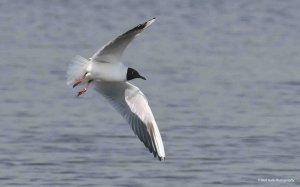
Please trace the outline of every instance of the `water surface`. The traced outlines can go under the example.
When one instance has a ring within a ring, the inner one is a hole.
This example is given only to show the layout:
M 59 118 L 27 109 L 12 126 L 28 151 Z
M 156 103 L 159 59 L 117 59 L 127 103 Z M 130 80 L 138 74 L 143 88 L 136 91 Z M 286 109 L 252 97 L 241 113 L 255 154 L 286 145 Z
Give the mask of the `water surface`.
M 1 186 L 172 186 L 300 186 L 300 137 L 300 109 L 300 62 L 300 21 L 300 1 L 193 1 L 110 1 L 106 3 L 94 0 L 88 1 L 27 1 L 1 0 L 0 5 L 0 92 L 0 182 Z M 65 73 L 68 65 L 74 56 L 78 54 L 89 58 L 99 47 L 128 29 L 153 17 L 157 17 L 157 21 L 131 44 L 124 55 L 124 61 L 147 77 L 147 81 L 137 80 L 132 82 L 140 87 L 148 98 L 160 129 L 165 146 L 167 157 L 165 162 L 160 162 L 152 157 L 118 113 L 101 97 L 90 89 L 82 98 L 75 98 L 76 91 L 66 86 Z M 275 179 L 295 179 L 290 183 L 257 181 L 264 178 Z

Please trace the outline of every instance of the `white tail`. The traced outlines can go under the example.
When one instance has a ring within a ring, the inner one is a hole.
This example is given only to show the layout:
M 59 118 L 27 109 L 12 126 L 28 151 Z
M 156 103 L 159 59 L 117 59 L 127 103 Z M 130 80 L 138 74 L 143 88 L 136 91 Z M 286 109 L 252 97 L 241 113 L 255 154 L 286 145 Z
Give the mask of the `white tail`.
M 69 85 L 82 78 L 86 72 L 87 67 L 90 61 L 80 56 L 76 56 L 73 61 L 73 63 L 69 65 L 67 72 L 67 85 Z

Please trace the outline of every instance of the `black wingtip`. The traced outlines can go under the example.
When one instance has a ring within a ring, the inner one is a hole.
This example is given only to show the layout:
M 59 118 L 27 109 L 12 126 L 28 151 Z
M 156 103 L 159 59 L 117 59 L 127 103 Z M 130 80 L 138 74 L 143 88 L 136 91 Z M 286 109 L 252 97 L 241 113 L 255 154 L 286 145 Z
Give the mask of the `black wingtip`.
M 153 17 L 153 18 L 147 21 L 147 22 L 151 22 L 152 20 L 152 22 L 156 21 L 156 17 Z
M 156 159 L 156 156 L 159 160 L 160 161 L 164 161 L 165 159 L 165 157 L 161 156 L 159 156 L 157 152 L 153 151 L 153 155 Z

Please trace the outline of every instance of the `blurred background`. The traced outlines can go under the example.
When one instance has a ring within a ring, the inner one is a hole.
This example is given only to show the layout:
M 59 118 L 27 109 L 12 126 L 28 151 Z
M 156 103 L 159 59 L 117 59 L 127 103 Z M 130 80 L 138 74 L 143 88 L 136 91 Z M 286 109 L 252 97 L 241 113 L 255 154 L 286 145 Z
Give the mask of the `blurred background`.
M 300 1 L 261 0 L 186 0 L 145 1 L 137 0 L 84 1 L 76 0 L 23 0 L 0 0 L 0 178 L 0 186 L 150 186 L 300 186 L 300 180 L 300 97 Z M 137 80 L 133 81 L 146 95 L 157 121 L 164 143 L 167 157 L 165 162 L 160 162 L 153 157 L 133 133 L 126 122 L 110 105 L 107 101 L 91 89 L 82 97 L 76 98 L 76 91 L 66 85 L 66 69 L 76 54 L 88 58 L 108 41 L 152 17 L 156 17 L 157 21 L 130 44 L 123 57 L 125 63 L 133 67 L 146 77 L 147 81 Z M 259 179 L 293 179 L 293 182 L 263 182 Z

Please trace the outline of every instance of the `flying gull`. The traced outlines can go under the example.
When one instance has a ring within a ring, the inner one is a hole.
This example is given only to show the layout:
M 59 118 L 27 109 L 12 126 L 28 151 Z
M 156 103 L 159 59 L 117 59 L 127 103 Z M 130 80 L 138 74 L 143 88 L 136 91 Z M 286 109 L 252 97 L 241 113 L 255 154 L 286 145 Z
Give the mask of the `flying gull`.
M 86 92 L 91 83 L 93 84 L 96 91 L 103 95 L 113 106 L 128 122 L 131 126 L 133 131 L 149 150 L 156 157 L 160 160 L 165 160 L 165 154 L 164 147 L 159 130 L 152 112 L 149 106 L 146 98 L 139 88 L 128 82 L 133 79 L 138 78 L 146 80 L 146 78 L 140 75 L 135 69 L 128 67 L 122 63 L 121 57 L 128 44 L 140 33 L 152 24 L 155 20 L 155 18 L 139 25 L 119 36 L 114 40 L 109 42 L 97 51 L 91 58 L 87 59 L 77 56 L 74 61 L 69 67 L 67 74 L 67 84 L 73 84 L 73 88 L 81 84 L 86 84 L 78 93 L 77 96 L 79 96 Z

